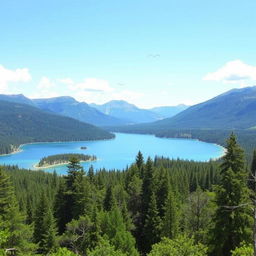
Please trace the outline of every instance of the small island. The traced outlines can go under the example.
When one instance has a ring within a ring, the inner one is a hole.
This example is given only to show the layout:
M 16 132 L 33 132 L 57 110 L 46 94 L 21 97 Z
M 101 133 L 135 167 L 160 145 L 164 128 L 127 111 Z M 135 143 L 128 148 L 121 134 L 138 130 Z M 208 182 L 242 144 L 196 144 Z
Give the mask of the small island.
M 49 168 L 54 167 L 60 165 L 64 165 L 69 163 L 70 159 L 75 158 L 79 160 L 81 162 L 93 161 L 97 160 L 96 156 L 81 154 L 72 153 L 69 153 L 65 154 L 58 154 L 45 157 L 44 157 L 35 165 L 33 166 L 36 168 L 41 168 L 39 169 L 45 168 Z

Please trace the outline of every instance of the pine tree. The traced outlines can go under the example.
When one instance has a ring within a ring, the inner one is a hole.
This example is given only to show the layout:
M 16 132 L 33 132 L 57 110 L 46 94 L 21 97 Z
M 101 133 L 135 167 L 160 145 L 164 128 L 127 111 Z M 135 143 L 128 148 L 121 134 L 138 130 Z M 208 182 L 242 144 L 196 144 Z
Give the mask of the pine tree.
M 165 212 L 165 208 L 167 201 L 169 193 L 169 177 L 167 171 L 162 167 L 160 170 L 160 175 L 158 179 L 157 187 L 156 192 L 157 199 L 157 203 L 159 214 L 160 217 L 163 218 Z
M 146 216 L 145 223 L 143 230 L 143 251 L 144 253 L 148 253 L 151 249 L 152 245 L 159 242 L 161 238 L 161 224 L 162 222 L 160 216 L 159 218 L 159 213 L 157 209 L 157 206 L 155 194 L 153 193 L 151 196 L 148 211 Z
M 68 166 L 68 175 L 64 177 L 65 179 L 65 183 L 60 185 L 59 189 L 56 195 L 55 201 L 54 212 L 57 219 L 58 230 L 61 235 L 64 232 L 66 224 L 70 222 L 73 219 L 78 219 L 81 215 L 85 214 L 86 209 L 88 201 L 88 191 L 90 190 L 89 186 L 89 182 L 86 181 L 85 173 L 82 166 L 80 164 L 78 159 L 72 158 Z
M 162 233 L 163 236 L 172 239 L 176 237 L 178 233 L 179 225 L 179 216 L 177 200 L 175 198 L 174 193 L 170 190 L 168 197 L 166 201 L 164 218 L 163 222 Z
M 148 250 L 150 246 L 150 242 L 148 242 L 145 246 L 145 237 L 146 235 L 144 231 L 145 231 L 146 220 L 148 217 L 149 210 L 152 203 L 152 196 L 155 197 L 154 190 L 155 190 L 154 173 L 153 163 L 151 159 L 149 157 L 148 159 L 145 167 L 142 186 L 142 194 L 141 198 L 142 202 L 141 206 L 142 206 L 140 217 L 140 222 L 137 228 L 136 232 L 136 236 L 140 250 L 144 252 L 146 247 L 147 251 Z
M 9 176 L 6 175 L 2 168 L 0 168 L 0 218 L 1 222 L 0 223 L 0 230 L 8 233 L 9 234 L 5 242 L 5 247 L 15 247 L 24 250 L 26 250 L 31 247 L 29 240 L 31 235 L 29 227 L 25 225 L 25 219 L 23 215 L 19 211 L 18 205 L 14 193 L 14 189 L 10 180 Z
M 105 211 L 111 211 L 113 208 L 115 204 L 115 200 L 112 189 L 112 188 L 111 184 L 110 186 L 108 186 L 105 196 L 103 204 L 103 207 Z
M 65 230 L 66 223 L 68 223 L 70 218 L 69 215 L 69 214 L 66 209 L 65 192 L 65 186 L 63 182 L 60 182 L 58 190 L 55 197 L 54 210 L 54 215 L 57 221 L 57 225 L 58 231 L 59 234 L 63 234 Z
M 55 229 L 55 225 L 54 221 L 53 216 L 50 209 L 49 203 L 45 195 L 45 193 L 42 193 L 40 200 L 38 204 L 37 209 L 35 214 L 34 233 L 34 242 L 39 244 L 38 252 L 45 254 L 51 251 L 55 246 L 55 235 L 56 237 Z
M 253 217 L 254 221 L 253 228 L 253 245 L 254 255 L 256 255 L 256 150 L 254 150 L 253 154 L 253 158 L 250 171 L 249 180 L 249 186 L 251 190 L 251 197 L 253 208 Z
M 95 182 L 94 177 L 95 179 L 94 175 L 95 177 L 94 170 L 93 166 L 89 166 L 91 167 L 89 168 L 87 176 L 88 176 L 90 182 L 93 183 Z
M 41 253 L 46 254 L 47 254 L 50 252 L 54 251 L 57 245 L 56 242 L 56 231 L 55 222 L 51 211 L 48 207 L 44 220 L 44 226 L 46 227 L 45 232 L 42 237 L 44 238 L 39 242 L 39 246 Z
M 141 169 L 141 168 L 144 163 L 143 155 L 142 155 L 141 151 L 139 151 L 136 157 L 136 164 L 139 169 Z
M 247 206 L 249 198 L 249 192 L 247 186 L 247 175 L 244 163 L 244 155 L 242 150 L 236 141 L 234 134 L 231 135 L 227 142 L 227 152 L 223 160 L 221 167 L 221 176 L 220 185 L 216 187 L 216 198 L 217 208 L 215 216 L 215 227 L 213 228 L 212 249 L 212 255 L 219 256 L 227 256 L 231 255 L 231 251 L 238 247 L 242 241 L 250 241 L 251 237 L 251 232 L 250 228 L 252 223 L 252 219 L 248 208 Z

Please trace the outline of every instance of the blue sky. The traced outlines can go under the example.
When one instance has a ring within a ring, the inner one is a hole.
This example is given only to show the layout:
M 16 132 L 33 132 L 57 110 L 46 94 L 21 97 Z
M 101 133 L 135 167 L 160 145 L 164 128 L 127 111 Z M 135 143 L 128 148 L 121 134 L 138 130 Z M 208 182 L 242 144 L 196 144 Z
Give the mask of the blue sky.
M 109 0 L 63 0 L 45 1 L 22 0 L 1 1 L 0 12 L 0 93 L 22 93 L 29 97 L 47 97 L 69 95 L 81 101 L 103 103 L 112 99 L 123 99 L 142 107 L 148 108 L 154 106 L 198 103 L 235 87 L 251 86 L 256 83 L 256 21 L 255 16 L 256 0 L 233 1 L 227 0 L 181 0 L 177 1 L 167 0 L 129 0 L 125 1 Z

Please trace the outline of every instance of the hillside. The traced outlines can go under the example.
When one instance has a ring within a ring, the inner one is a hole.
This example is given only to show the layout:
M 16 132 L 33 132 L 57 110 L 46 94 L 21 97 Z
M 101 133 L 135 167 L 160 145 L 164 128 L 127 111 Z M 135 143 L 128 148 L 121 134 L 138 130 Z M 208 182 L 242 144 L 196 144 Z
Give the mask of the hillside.
M 122 125 L 127 123 L 111 116 L 106 115 L 84 102 L 77 102 L 74 98 L 67 96 L 60 97 L 45 99 L 34 99 L 33 101 L 37 107 L 43 110 L 53 112 L 65 116 L 71 117 L 83 122 L 89 123 L 98 126 L 103 126 Z
M 18 103 L 23 104 L 34 106 L 36 106 L 36 104 L 30 99 L 26 97 L 22 94 L 16 94 L 10 95 L 0 94 L 0 100 L 3 101 L 1 100 L 5 101 Z
M 218 96 L 205 102 L 192 106 L 173 117 L 146 124 L 123 127 L 118 130 L 122 131 L 133 131 L 146 132 L 154 130 L 155 131 L 161 131 L 171 129 L 248 129 L 256 127 L 256 87 L 246 87 L 248 88 L 234 89 Z
M 29 142 L 54 141 L 90 140 L 107 139 L 113 138 L 114 135 L 92 125 L 81 122 L 74 119 L 53 114 L 48 113 L 32 106 L 0 100 L 0 153 L 8 153 L 14 150 L 20 144 Z
M 162 118 L 162 116 L 149 110 L 139 108 L 134 105 L 122 100 L 114 100 L 106 103 L 102 105 L 92 104 L 90 105 L 93 107 L 97 109 L 103 113 L 107 115 L 115 117 L 131 124 L 140 123 L 152 122 L 158 120 Z

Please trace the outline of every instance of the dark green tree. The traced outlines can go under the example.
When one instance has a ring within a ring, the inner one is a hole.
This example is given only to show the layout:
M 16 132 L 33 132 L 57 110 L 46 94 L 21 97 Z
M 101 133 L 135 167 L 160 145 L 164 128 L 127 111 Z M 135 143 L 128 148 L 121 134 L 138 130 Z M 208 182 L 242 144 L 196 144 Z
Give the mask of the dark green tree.
M 115 204 L 115 199 L 113 194 L 112 187 L 113 186 L 109 185 L 106 191 L 105 198 L 104 197 L 103 207 L 105 211 L 109 211 L 112 210 Z
M 213 256 L 227 256 L 231 255 L 231 251 L 238 247 L 242 241 L 250 241 L 252 236 L 251 226 L 252 224 L 252 220 L 248 206 L 249 198 L 249 191 L 247 185 L 247 174 L 244 161 L 244 156 L 243 151 L 237 143 L 235 135 L 232 133 L 227 142 L 227 152 L 223 159 L 223 162 L 221 166 L 221 177 L 220 184 L 215 188 L 216 196 L 217 210 L 214 218 L 215 224 L 212 234 L 212 239 L 211 244 L 213 247 L 211 251 Z
M 42 193 L 40 200 L 37 206 L 37 209 L 35 213 L 34 230 L 34 242 L 38 244 L 39 247 L 38 250 L 39 253 L 46 254 L 55 249 L 56 245 L 56 235 L 55 224 L 53 216 L 50 207 L 49 203 L 45 195 L 45 193 Z
M 178 234 L 179 228 L 179 211 L 177 199 L 176 199 L 174 194 L 170 189 L 169 194 L 166 200 L 164 216 L 163 221 L 162 231 L 162 235 L 171 239 L 175 238 Z
M 142 154 L 141 151 L 139 151 L 136 157 L 136 164 L 139 169 L 141 169 L 141 167 L 142 167 L 144 163 L 144 159 Z
M 152 245 L 159 242 L 161 238 L 162 222 L 161 218 L 160 218 L 157 206 L 155 194 L 153 193 L 151 196 L 148 211 L 146 216 L 145 223 L 143 230 L 143 251 L 144 253 L 148 253 L 151 249 Z

